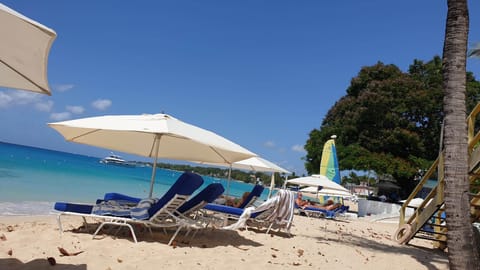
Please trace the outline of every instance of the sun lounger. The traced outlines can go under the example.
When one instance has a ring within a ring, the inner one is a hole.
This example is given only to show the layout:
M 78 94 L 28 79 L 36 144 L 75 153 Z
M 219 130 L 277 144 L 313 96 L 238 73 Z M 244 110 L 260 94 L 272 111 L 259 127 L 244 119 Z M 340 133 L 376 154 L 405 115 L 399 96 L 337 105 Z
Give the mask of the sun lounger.
M 253 211 L 260 214 L 248 221 L 250 222 L 249 226 L 258 226 L 268 227 L 266 233 L 268 234 L 271 229 L 276 229 L 280 230 L 284 229 L 290 236 L 290 229 L 293 222 L 294 214 L 296 193 L 292 191 L 284 190 L 280 190 L 276 195 L 277 199 L 274 198 L 272 202 L 273 206 L 269 204 L 268 200 L 263 204 L 258 207 Z M 266 211 L 260 212 L 262 207 L 269 207 Z
M 219 182 L 210 184 L 186 202 L 180 207 L 176 210 L 174 214 L 180 216 L 184 219 L 189 220 L 191 223 L 196 224 L 195 228 L 195 232 L 192 236 L 192 239 L 198 230 L 202 228 L 207 228 L 212 220 L 211 218 L 206 218 L 200 214 L 201 209 L 208 203 L 212 202 L 220 196 L 224 192 L 224 188 Z M 188 226 L 185 234 L 185 238 L 191 230 Z
M 260 185 L 255 185 L 252 190 L 246 198 L 239 207 L 232 207 L 234 208 L 243 209 L 246 207 L 250 206 L 255 203 L 255 202 L 261 195 L 264 189 L 264 187 Z M 215 202 L 211 203 L 208 203 L 204 208 L 208 210 L 212 210 L 215 211 L 215 209 L 221 209 L 224 205 L 226 208 L 226 205 L 214 203 Z
M 146 226 L 149 230 L 153 227 L 167 228 L 168 227 L 178 227 L 168 244 L 169 246 L 182 228 L 199 228 L 196 223 L 175 214 L 179 207 L 181 207 L 194 191 L 200 187 L 203 183 L 202 177 L 194 173 L 184 172 L 161 198 L 157 199 L 147 199 L 139 201 L 136 207 L 131 208 L 129 216 L 125 213 L 121 216 L 102 214 L 95 214 L 96 210 L 100 209 L 100 213 L 106 213 L 106 209 L 102 209 L 102 207 L 97 205 L 87 205 L 57 202 L 54 207 L 55 210 L 60 211 L 57 218 L 60 231 L 62 233 L 61 218 L 62 215 L 74 215 L 81 216 L 85 219 L 86 217 L 97 218 L 103 220 L 93 235 L 95 237 L 105 224 L 129 227 L 135 243 L 137 240 L 135 233 L 131 224 L 140 224 Z M 127 200 L 113 203 L 123 206 L 122 202 L 131 203 Z M 106 200 L 104 206 L 111 203 L 116 200 Z M 121 207 L 121 211 L 126 210 Z
M 257 227 L 266 227 L 267 229 L 266 234 L 273 228 L 284 229 L 289 233 L 290 227 L 293 220 L 295 194 L 294 192 L 285 190 L 280 190 L 275 196 L 264 202 L 257 207 L 251 206 L 244 209 L 229 206 L 213 204 L 208 204 L 204 209 L 213 212 L 213 216 L 218 216 L 219 213 L 224 219 L 224 225 L 229 218 L 238 219 L 236 223 L 223 227 L 226 229 L 230 229 L 247 228 L 247 220 L 250 225 Z
M 106 193 L 104 196 L 103 200 L 106 201 L 112 200 L 128 202 L 135 203 L 139 203 L 141 200 L 141 198 L 138 198 L 129 196 L 119 193 Z
M 306 216 L 311 217 L 319 217 L 333 219 L 347 212 L 349 208 L 349 206 L 341 205 L 341 206 L 337 208 L 332 210 L 328 210 L 314 207 L 305 207 L 303 208 L 299 207 L 295 202 L 295 209 L 297 209 L 300 213 L 304 213 Z
M 197 211 L 202 208 L 208 203 L 212 203 L 216 199 L 225 191 L 224 187 L 219 183 L 212 183 L 207 186 L 202 190 L 192 197 L 175 211 L 186 216 Z M 115 201 L 126 204 L 131 203 L 136 204 L 142 200 L 139 198 L 133 197 L 119 193 L 107 193 L 104 195 L 104 199 L 98 200 L 96 202 L 109 201 Z
M 207 227 L 211 220 L 210 218 L 204 218 L 200 215 L 197 215 L 199 210 L 203 208 L 207 203 L 211 203 L 221 195 L 225 190 L 221 183 L 211 183 L 187 201 L 177 209 L 174 213 L 175 215 L 179 215 L 186 219 L 190 219 L 197 223 L 200 226 Z M 106 201 L 110 200 L 117 201 L 124 203 L 139 202 L 141 199 L 133 197 L 118 193 L 106 193 L 102 201 Z
M 204 216 L 207 216 L 212 219 L 218 219 L 218 215 L 214 216 L 209 214 L 207 211 L 212 211 L 218 214 L 223 214 L 219 219 L 224 219 L 224 225 L 226 225 L 227 219 L 230 218 L 237 219 L 243 212 L 244 208 L 252 205 L 261 195 L 264 189 L 264 187 L 260 185 L 255 185 L 250 193 L 247 197 L 242 203 L 239 207 L 227 206 L 227 205 L 212 203 L 208 203 L 204 206 L 202 210 Z
M 200 219 L 206 223 L 205 227 L 210 223 L 211 219 L 205 219 L 201 218 L 201 215 L 197 215 L 200 209 L 202 209 L 207 203 L 211 203 L 218 198 L 225 191 L 224 187 L 219 182 L 210 184 L 187 201 L 175 211 L 175 214 L 182 215 L 186 218 L 190 218 L 196 220 L 200 220 Z M 134 203 L 136 204 L 142 199 L 138 198 L 129 196 L 119 193 L 106 193 L 103 199 L 97 200 L 97 203 L 105 201 L 113 201 L 127 204 L 130 203 Z M 86 209 L 87 212 L 92 209 Z
M 244 201 L 238 208 L 245 208 L 250 206 L 254 204 L 256 201 L 261 195 L 264 189 L 265 188 L 261 185 L 255 185 L 249 195 Z
M 194 213 L 202 208 L 209 203 L 211 203 L 221 195 L 224 191 L 224 187 L 219 183 L 210 184 L 197 194 L 186 202 L 181 206 L 177 210 L 177 212 L 185 216 L 189 216 L 192 213 Z

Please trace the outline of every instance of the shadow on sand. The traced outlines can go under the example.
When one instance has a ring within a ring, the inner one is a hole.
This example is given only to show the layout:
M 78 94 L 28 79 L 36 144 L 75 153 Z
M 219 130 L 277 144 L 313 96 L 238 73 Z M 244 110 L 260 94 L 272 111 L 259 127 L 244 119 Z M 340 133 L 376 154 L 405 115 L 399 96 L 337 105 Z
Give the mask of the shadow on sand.
M 67 270 L 87 270 L 87 264 L 76 265 L 68 264 L 55 264 L 53 267 L 46 258 L 42 259 L 35 259 L 26 263 L 24 263 L 19 260 L 15 258 L 8 258 L 6 259 L 0 259 L 0 269 L 17 270 L 41 270 L 45 269 L 52 270 L 50 269 Z
M 392 244 L 382 244 L 374 239 L 380 238 L 391 239 L 391 235 L 387 235 L 366 230 L 364 235 L 359 236 L 340 230 L 338 226 L 332 227 L 331 225 L 338 221 L 330 223 L 330 226 L 325 225 L 324 230 L 325 232 L 332 236 L 330 238 L 326 233 L 325 237 L 316 237 L 319 243 L 327 243 L 331 241 L 339 242 L 347 246 L 360 246 L 365 247 L 373 251 L 379 251 L 385 253 L 389 253 L 396 254 L 401 253 L 409 256 L 413 258 L 423 265 L 429 270 L 435 270 L 439 269 L 434 264 L 435 262 L 442 263 L 448 263 L 444 251 L 433 248 L 428 248 L 411 245 L 399 245 L 392 240 Z
M 188 233 L 184 229 L 179 233 L 171 245 L 174 247 L 189 247 L 212 248 L 222 246 L 249 246 L 254 247 L 263 246 L 259 242 L 253 241 L 242 236 L 236 231 L 211 228 L 207 228 L 196 231 L 194 230 Z M 152 228 L 152 234 L 144 227 L 139 225 L 134 228 L 138 243 L 139 242 L 157 242 L 167 244 L 174 233 L 174 229 L 166 229 Z M 96 237 L 91 241 L 98 241 L 104 238 L 110 238 L 114 239 L 119 238 L 129 240 L 133 242 L 133 238 L 129 230 L 125 227 L 113 226 L 105 226 Z M 88 223 L 86 227 L 83 225 L 66 232 L 63 233 L 81 233 L 93 235 L 93 234 L 100 223 Z

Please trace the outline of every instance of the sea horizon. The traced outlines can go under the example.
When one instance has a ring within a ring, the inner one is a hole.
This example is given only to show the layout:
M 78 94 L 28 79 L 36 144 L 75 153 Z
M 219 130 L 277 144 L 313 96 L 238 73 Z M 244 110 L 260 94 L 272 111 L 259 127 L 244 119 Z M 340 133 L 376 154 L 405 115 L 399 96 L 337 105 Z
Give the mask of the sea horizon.
M 25 145 L 4 142 L 0 142 L 0 216 L 21 215 L 43 215 L 57 213 L 53 209 L 54 203 L 60 201 L 92 204 L 106 193 L 113 192 L 121 193 L 140 198 L 148 198 L 152 168 L 147 166 L 131 167 L 116 166 L 100 163 L 101 158 Z M 162 195 L 183 172 L 165 169 L 157 168 L 153 196 L 158 197 Z M 230 190 L 229 195 L 238 196 L 252 189 L 253 185 L 231 179 L 230 184 Z M 201 175 L 205 182 L 199 190 L 211 183 L 221 183 L 227 189 L 228 179 Z M 268 192 L 267 188 L 262 194 L 262 199 L 266 199 Z

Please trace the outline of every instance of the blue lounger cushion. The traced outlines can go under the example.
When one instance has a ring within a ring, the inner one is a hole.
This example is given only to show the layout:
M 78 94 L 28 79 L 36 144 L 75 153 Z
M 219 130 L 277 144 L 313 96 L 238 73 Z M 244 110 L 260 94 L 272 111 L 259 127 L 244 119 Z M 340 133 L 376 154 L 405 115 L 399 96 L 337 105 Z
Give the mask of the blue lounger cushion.
M 183 173 L 164 195 L 159 199 L 157 203 L 153 204 L 148 211 L 149 216 L 151 217 L 166 204 L 177 194 L 181 195 L 185 195 L 189 196 L 204 183 L 203 178 L 199 175 L 194 173 L 188 172 Z
M 212 203 L 208 203 L 204 208 L 204 209 L 212 211 L 226 214 L 234 216 L 238 216 L 242 215 L 243 212 L 245 207 L 252 201 L 254 197 L 260 197 L 264 189 L 264 187 L 260 185 L 255 185 L 254 187 L 248 196 L 237 209 L 237 207 L 228 206 L 219 204 Z M 254 218 L 259 214 L 261 213 L 256 213 L 252 214 L 253 219 Z
M 234 216 L 241 216 L 245 209 L 229 206 L 216 204 L 212 203 L 208 203 L 204 208 L 204 209 L 212 211 L 226 214 Z M 262 212 L 252 213 L 251 217 L 254 218 Z
M 118 193 L 107 193 L 104 195 L 104 199 L 105 201 L 112 200 L 116 200 L 129 202 L 138 203 L 142 200 L 139 198 L 133 197 Z
M 251 201 L 254 197 L 260 197 L 264 189 L 264 187 L 260 185 L 255 185 L 254 187 L 248 196 L 244 201 L 238 208 L 245 208 Z
M 94 205 L 77 204 L 73 203 L 57 202 L 56 202 L 54 206 L 54 209 L 58 211 L 65 212 L 72 212 L 86 214 L 91 214 L 93 206 Z
M 314 212 L 319 212 L 323 214 L 327 218 L 335 218 L 337 214 L 347 212 L 349 208 L 349 206 L 345 206 L 343 205 L 333 210 L 319 209 L 320 208 L 310 207 L 306 207 L 302 209 L 304 210 Z M 300 208 L 296 205 L 298 204 L 295 204 L 296 208 Z
M 213 183 L 211 184 L 210 184 L 197 194 L 178 208 L 178 213 L 183 213 L 196 206 L 204 201 L 208 203 L 212 202 L 220 196 L 224 191 L 224 190 L 223 186 L 219 183 Z

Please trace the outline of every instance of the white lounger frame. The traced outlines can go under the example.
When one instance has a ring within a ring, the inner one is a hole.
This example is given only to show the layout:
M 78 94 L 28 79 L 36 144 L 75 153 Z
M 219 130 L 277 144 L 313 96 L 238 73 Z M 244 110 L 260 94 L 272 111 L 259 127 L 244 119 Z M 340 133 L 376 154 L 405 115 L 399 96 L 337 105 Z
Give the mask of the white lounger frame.
M 123 217 L 108 216 L 92 214 L 85 214 L 73 212 L 60 212 L 57 217 L 57 220 L 60 232 L 63 233 L 63 230 L 61 222 L 61 216 L 65 215 L 82 216 L 86 225 L 86 217 L 95 218 L 104 220 L 99 226 L 93 235 L 94 239 L 104 225 L 112 225 L 128 227 L 132 235 L 134 242 L 137 243 L 137 237 L 131 224 L 140 224 L 148 228 L 152 234 L 151 227 L 163 228 L 174 227 L 178 227 L 168 243 L 169 246 L 176 237 L 181 229 L 185 228 L 189 231 L 192 229 L 200 229 L 204 227 L 199 225 L 195 222 L 182 215 L 174 214 L 179 207 L 187 200 L 189 196 L 177 194 L 159 210 L 148 220 L 139 220 Z

